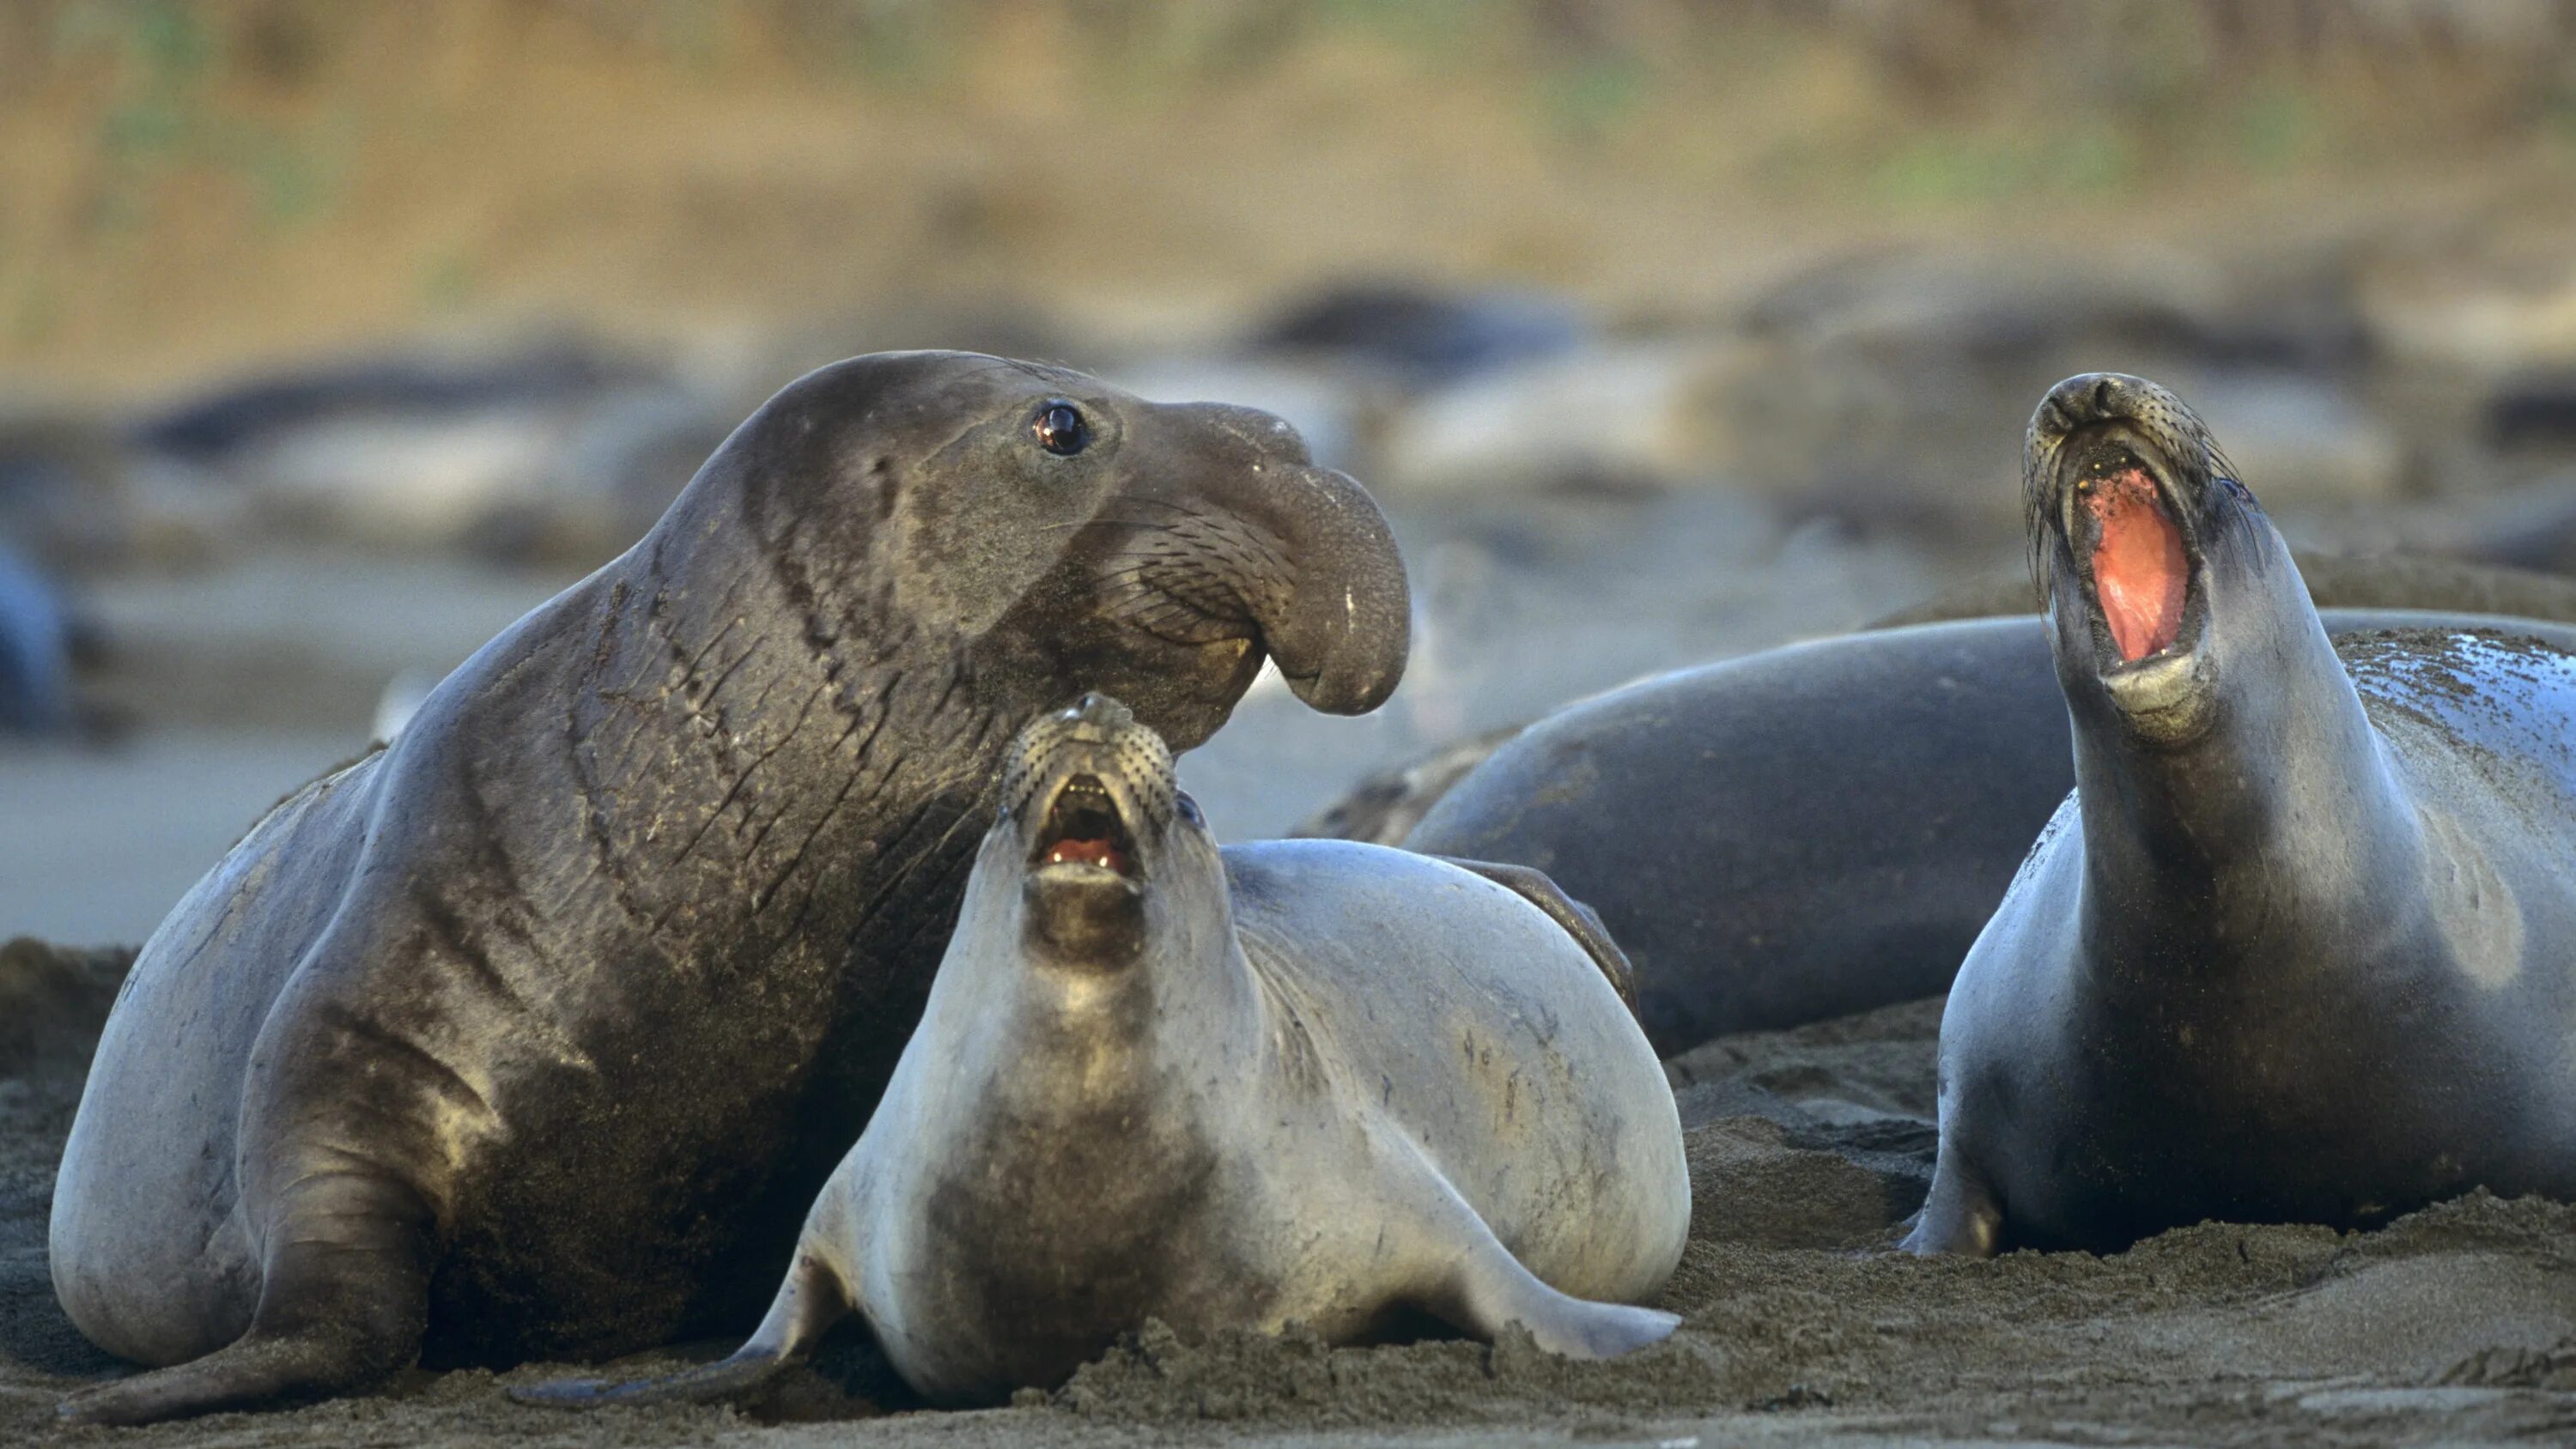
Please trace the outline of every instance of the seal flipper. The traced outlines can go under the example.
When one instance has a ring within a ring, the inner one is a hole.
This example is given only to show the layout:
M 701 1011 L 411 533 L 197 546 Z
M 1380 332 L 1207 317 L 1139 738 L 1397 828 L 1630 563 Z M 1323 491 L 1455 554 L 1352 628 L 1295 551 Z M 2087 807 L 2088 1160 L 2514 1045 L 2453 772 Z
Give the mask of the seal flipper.
M 1515 892 L 1545 913 L 1583 947 L 1634 1017 L 1637 1009 L 1633 966 L 1592 907 L 1571 897 L 1545 872 L 1525 865 L 1443 856 L 1433 856 Z
M 247 1331 L 232 1344 L 199 1358 L 83 1391 L 63 1401 L 57 1411 L 67 1421 L 86 1424 L 137 1425 L 291 1399 L 322 1397 L 366 1385 L 416 1361 L 425 1334 L 431 1250 L 428 1209 L 410 1189 L 382 1175 L 343 1170 L 310 1174 L 296 1185 L 294 1206 L 264 1269 L 261 1298 Z
M 1678 1315 L 1655 1309 L 1592 1301 L 1563 1293 L 1536 1277 L 1499 1241 L 1483 1218 L 1434 1172 L 1426 1186 L 1435 1197 L 1423 1224 L 1425 1252 L 1438 1254 L 1416 1303 L 1434 1316 L 1489 1343 L 1513 1323 L 1527 1330 L 1541 1349 L 1571 1358 L 1611 1358 L 1666 1339 L 1682 1321 Z
M 1432 1296 L 1428 1305 L 1435 1316 L 1490 1342 L 1513 1323 L 1527 1330 L 1541 1349 L 1571 1358 L 1600 1359 L 1615 1357 L 1664 1340 L 1680 1325 L 1680 1316 L 1665 1311 L 1575 1298 L 1552 1288 L 1532 1274 L 1470 1213 L 1478 1232 L 1454 1262 L 1451 1277 Z
M 1950 1137 L 1944 1134 L 1929 1195 L 1910 1232 L 1899 1245 L 1901 1250 L 1918 1256 L 1964 1254 L 1982 1258 L 1994 1257 L 2000 1246 L 2002 1211 L 1983 1182 L 1959 1162 Z
M 595 1379 L 573 1379 L 508 1389 L 509 1397 L 519 1402 L 553 1408 L 580 1409 L 611 1405 L 642 1405 L 679 1402 L 710 1403 L 738 1396 L 806 1358 L 823 1333 L 851 1311 L 852 1303 L 837 1275 L 811 1250 L 800 1251 L 768 1313 L 751 1338 L 728 1358 L 658 1379 L 619 1382 Z

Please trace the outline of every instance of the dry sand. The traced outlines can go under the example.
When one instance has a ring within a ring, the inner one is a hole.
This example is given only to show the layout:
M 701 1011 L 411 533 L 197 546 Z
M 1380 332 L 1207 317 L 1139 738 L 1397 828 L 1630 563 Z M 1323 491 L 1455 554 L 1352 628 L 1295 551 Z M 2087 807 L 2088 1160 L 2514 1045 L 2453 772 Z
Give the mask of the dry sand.
M 1676 1340 L 1614 1364 L 1571 1364 L 1519 1343 L 1429 1342 L 1359 1351 L 1248 1337 L 1188 1345 L 1152 1325 L 1053 1393 L 1027 1392 L 1009 1409 L 951 1414 L 911 1406 L 860 1337 L 849 1334 L 753 1406 L 566 1414 L 512 1405 L 499 1390 L 550 1371 L 414 1373 L 381 1393 L 285 1412 L 124 1431 L 55 1429 L 50 1409 L 61 1393 L 120 1370 L 82 1341 L 56 1309 L 44 1272 L 44 1224 L 53 1168 L 124 953 L 58 953 L 22 941 L 0 951 L 0 1442 L 226 1445 L 540 1443 L 1176 1443 L 1882 1443 L 1923 1441 L 2283 1443 L 2563 1441 L 2576 1433 L 2576 1207 L 2474 1195 L 2354 1236 L 2310 1227 L 2200 1226 L 2163 1235 L 2119 1256 L 2020 1253 L 1992 1262 L 1919 1262 L 1883 1251 L 1894 1223 L 1918 1201 L 1929 1169 L 1932 1066 L 1939 1002 L 1925 1001 L 1797 1030 L 1713 1041 L 1671 1063 L 1689 1137 L 1696 1201 L 1692 1244 L 1663 1302 L 1687 1316 Z

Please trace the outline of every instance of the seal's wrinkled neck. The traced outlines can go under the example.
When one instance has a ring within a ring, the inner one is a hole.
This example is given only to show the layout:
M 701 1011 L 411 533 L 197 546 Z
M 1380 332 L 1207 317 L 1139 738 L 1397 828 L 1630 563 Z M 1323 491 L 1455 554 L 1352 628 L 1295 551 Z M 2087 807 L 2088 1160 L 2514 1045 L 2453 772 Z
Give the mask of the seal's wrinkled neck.
M 2356 853 L 2404 848 L 2416 837 L 2378 741 L 2281 538 L 2226 466 L 2202 422 L 2172 394 L 2142 379 L 2090 374 L 2055 387 L 2033 418 L 2025 464 L 2032 551 L 2049 612 L 2054 658 L 2069 710 L 2088 867 L 2088 930 L 2113 928 L 2113 918 L 2147 920 L 2176 949 L 2206 955 L 2189 941 L 2242 940 L 2290 910 L 2370 911 L 2358 888 L 2373 867 Z
M 722 490 L 703 488 L 577 597 L 587 605 L 586 633 L 561 684 L 562 739 L 591 849 L 581 862 L 677 961 L 713 948 L 746 963 L 838 952 L 853 935 L 911 915 L 938 918 L 971 859 L 972 834 L 988 819 L 992 777 L 955 768 L 960 759 L 991 758 L 1020 718 L 1047 701 L 1013 699 L 1014 676 L 977 674 L 961 642 L 882 611 L 853 591 L 871 568 L 864 552 L 801 536 L 782 547 L 721 526 Z

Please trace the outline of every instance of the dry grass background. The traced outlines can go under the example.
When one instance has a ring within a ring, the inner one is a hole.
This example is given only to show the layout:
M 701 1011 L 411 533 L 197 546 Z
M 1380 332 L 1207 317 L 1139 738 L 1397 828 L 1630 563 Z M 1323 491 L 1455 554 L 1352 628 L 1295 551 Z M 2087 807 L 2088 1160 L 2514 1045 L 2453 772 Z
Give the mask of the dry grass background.
M 1538 283 L 1628 314 L 1718 309 L 1827 249 L 2052 235 L 2123 247 L 2172 239 L 2321 235 L 2363 209 L 2388 229 L 2490 205 L 2561 208 L 2576 172 L 2576 8 L 2550 0 L 1974 0 L 1930 5 L 1868 0 L 1202 0 L 1179 6 L 1116 0 L 448 0 L 418 4 L 355 0 L 21 0 L 0 12 L 0 372 L 20 389 L 112 399 L 392 334 L 574 324 L 622 338 L 712 346 L 823 320 L 931 315 L 1039 319 L 1110 342 L 1184 335 L 1298 283 L 1353 272 Z

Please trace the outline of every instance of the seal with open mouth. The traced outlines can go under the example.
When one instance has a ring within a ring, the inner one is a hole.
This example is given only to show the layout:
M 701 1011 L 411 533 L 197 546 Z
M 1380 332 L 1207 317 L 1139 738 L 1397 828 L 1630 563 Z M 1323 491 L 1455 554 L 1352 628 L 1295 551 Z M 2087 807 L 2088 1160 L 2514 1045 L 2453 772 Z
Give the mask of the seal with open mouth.
M 1115 690 L 1180 747 L 1218 728 L 1268 655 L 1309 705 L 1354 714 L 1377 706 L 1401 676 L 1409 611 L 1403 570 L 1381 515 L 1353 479 L 1315 466 L 1288 424 L 1248 408 L 1146 402 L 1076 372 L 963 353 L 900 353 L 845 360 L 788 385 L 735 432 L 638 546 L 510 628 L 440 685 L 390 747 L 301 791 L 253 828 L 155 931 L 109 1019 L 64 1156 L 51 1216 L 50 1270 L 68 1317 L 104 1349 L 162 1369 L 85 1392 L 65 1407 L 74 1418 L 124 1423 L 345 1391 L 405 1365 L 616 1353 L 751 1323 L 816 1191 L 859 1132 L 918 1015 L 996 797 L 997 768 L 1020 726 L 1095 687 Z
M 653 1383 L 576 1382 L 515 1391 L 530 1401 L 574 1405 L 731 1395 L 802 1356 L 826 1327 L 856 1311 L 904 1379 L 936 1402 L 990 1402 L 1021 1386 L 1050 1386 L 1152 1316 L 1184 1334 L 1304 1323 L 1332 1341 L 1364 1339 L 1422 1312 L 1482 1338 L 1518 1322 L 1547 1350 L 1598 1358 L 1663 1339 L 1676 1318 L 1627 1303 L 1657 1291 L 1678 1262 L 1689 1220 L 1689 1184 L 1674 1101 L 1653 1051 L 1595 962 L 1564 928 L 1513 892 L 1466 870 L 1387 847 L 1281 840 L 1219 849 L 1175 779 L 1163 742 L 1113 701 L 1097 697 L 1028 727 L 1006 773 L 1008 812 L 988 834 L 925 1014 L 870 1125 L 813 1204 L 793 1266 L 757 1334 L 729 1360 Z
M 2007 1245 L 2117 1248 L 2155 1231 L 2212 1218 L 2364 1225 L 2471 1188 L 2576 1195 L 2576 667 L 2576 655 L 2525 638 L 2412 630 L 2329 642 L 2283 543 L 2194 414 L 2165 389 L 2132 377 L 2088 374 L 2057 385 L 2037 410 L 2025 450 L 2029 537 L 2073 734 L 2075 786 L 1961 968 L 1942 1023 L 1939 1164 L 1909 1249 L 1987 1254 Z
M 2031 845 L 2074 784 L 2069 720 L 2042 619 L 2026 614 L 1871 629 L 1664 673 L 1567 706 L 1532 724 L 1453 744 L 1370 780 L 1296 832 L 1532 866 L 1596 910 L 1635 968 L 1636 1001 L 1649 1036 L 1667 1056 L 1722 1034 L 1794 1026 L 1944 992 Z M 2335 637 L 2396 628 L 2491 629 L 2576 649 L 2576 582 L 2464 566 L 2408 564 L 2374 588 L 2348 559 L 2314 592 L 2326 632 Z M 2086 524 L 2112 533 L 2114 587 L 2125 628 L 2151 627 L 2166 598 L 2130 587 L 2160 544 L 2116 511 Z M 2508 607 L 2558 610 L 2552 618 L 2491 611 Z

